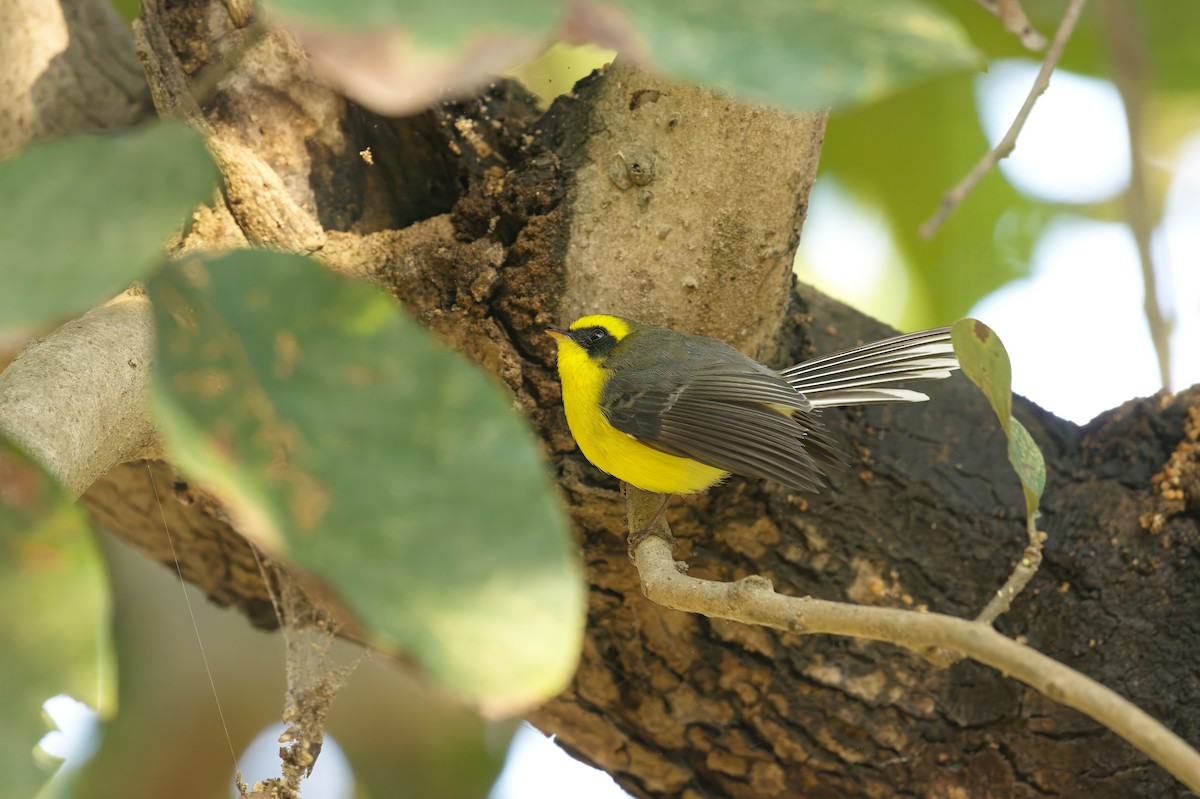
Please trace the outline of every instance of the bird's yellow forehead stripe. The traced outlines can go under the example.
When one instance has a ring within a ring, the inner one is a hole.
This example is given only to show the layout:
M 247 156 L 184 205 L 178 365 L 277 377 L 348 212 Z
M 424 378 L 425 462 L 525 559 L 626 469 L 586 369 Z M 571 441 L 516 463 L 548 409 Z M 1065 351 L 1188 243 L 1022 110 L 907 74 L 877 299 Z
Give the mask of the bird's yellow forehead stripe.
M 578 330 L 590 327 L 602 327 L 612 334 L 615 339 L 619 341 L 625 337 L 630 331 L 629 323 L 622 318 L 604 314 L 596 314 L 579 318 L 570 325 L 570 330 Z

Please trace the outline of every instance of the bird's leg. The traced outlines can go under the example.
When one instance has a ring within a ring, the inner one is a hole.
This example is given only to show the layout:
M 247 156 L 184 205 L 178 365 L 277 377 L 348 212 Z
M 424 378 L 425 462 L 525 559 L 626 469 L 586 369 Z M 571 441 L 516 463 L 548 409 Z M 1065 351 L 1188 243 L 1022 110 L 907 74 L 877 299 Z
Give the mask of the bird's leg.
M 674 539 L 667 528 L 658 529 L 665 516 L 666 511 L 673 494 L 664 494 L 660 505 L 652 518 L 646 525 L 631 533 L 628 538 L 628 550 L 631 557 L 638 545 L 649 535 L 658 535 L 673 545 Z

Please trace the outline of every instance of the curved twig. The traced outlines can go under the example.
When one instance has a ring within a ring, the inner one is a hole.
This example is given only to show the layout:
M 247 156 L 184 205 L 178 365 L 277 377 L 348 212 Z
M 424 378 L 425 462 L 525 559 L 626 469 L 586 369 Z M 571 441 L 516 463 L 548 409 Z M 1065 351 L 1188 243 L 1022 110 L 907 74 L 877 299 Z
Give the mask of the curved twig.
M 1036 525 L 1035 514 L 1031 514 L 1027 521 L 1029 541 L 1012 573 L 1001 588 L 996 591 L 992 598 L 976 618 L 976 622 L 992 625 L 998 617 L 1009 610 L 1012 603 L 1036 573 L 1042 561 L 1042 548 L 1046 538 L 1046 534 L 1037 530 Z
M 730 583 L 688 577 L 674 559 L 665 518 L 660 520 L 632 551 L 646 597 L 669 608 L 804 634 L 826 633 L 889 642 L 940 662 L 944 652 L 968 657 L 1029 685 L 1051 699 L 1089 715 L 1150 757 L 1195 792 L 1200 790 L 1200 753 L 1140 708 L 1099 683 L 1045 655 L 1000 634 L 986 624 L 939 614 L 865 606 L 777 594 L 768 579 L 755 575 Z M 630 531 L 644 529 L 659 506 L 659 496 L 627 486 Z
M 1055 69 L 1082 11 L 1085 0 L 1071 0 L 1066 10 L 1034 84 L 1023 105 L 1006 134 L 996 146 L 984 156 L 960 182 L 944 195 L 939 207 L 932 217 L 920 227 L 920 235 L 925 238 L 931 238 L 947 218 L 989 170 L 1011 153 L 1035 103 L 1048 87 L 1051 74 Z

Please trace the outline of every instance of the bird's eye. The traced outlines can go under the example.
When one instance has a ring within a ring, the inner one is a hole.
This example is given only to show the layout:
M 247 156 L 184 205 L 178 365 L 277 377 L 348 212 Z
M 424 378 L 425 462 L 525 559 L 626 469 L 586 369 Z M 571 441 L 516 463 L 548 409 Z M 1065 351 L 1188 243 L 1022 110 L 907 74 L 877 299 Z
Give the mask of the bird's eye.
M 605 330 L 598 328 L 591 331 L 588 335 L 587 339 L 588 343 L 596 343 L 605 338 L 607 334 Z

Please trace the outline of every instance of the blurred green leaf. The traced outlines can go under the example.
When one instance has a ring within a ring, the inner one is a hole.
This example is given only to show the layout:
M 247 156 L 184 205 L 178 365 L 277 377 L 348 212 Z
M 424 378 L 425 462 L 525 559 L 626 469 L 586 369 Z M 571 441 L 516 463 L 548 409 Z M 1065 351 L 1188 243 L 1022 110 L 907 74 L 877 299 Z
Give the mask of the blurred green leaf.
M 968 318 L 959 320 L 952 327 L 952 342 L 963 373 L 979 387 L 996 413 L 1008 441 L 1008 454 L 1010 462 L 1022 485 L 1027 514 L 1031 516 L 1037 509 L 1045 484 L 1045 466 L 1042 454 L 1030 435 L 1021 423 L 1012 417 L 1011 366 L 1005 347 L 994 331 L 978 320 Z
M 1180 3 L 1175 0 L 1139 0 L 1128 3 L 1138 28 L 1131 33 L 1145 42 L 1145 55 L 1151 65 L 1147 75 L 1152 85 L 1163 91 L 1184 92 L 1195 95 L 1198 91 L 1196 77 L 1200 72 L 1200 49 L 1197 45 L 1196 31 L 1200 29 L 1200 3 Z M 1103 68 L 1111 69 L 1111 56 L 1105 47 Z
M 1196 93 L 1198 89 L 1195 77 L 1200 71 L 1200 47 L 1196 46 L 1196 31 L 1200 26 L 1200 4 L 1175 0 L 1120 0 L 1127 5 L 1131 24 L 1122 28 L 1143 51 L 1149 67 L 1145 74 L 1150 86 L 1159 91 Z M 1061 68 L 1082 74 L 1111 79 L 1113 69 L 1113 53 L 1108 24 L 1104 18 L 1107 10 L 1102 3 L 1088 3 L 1059 62 Z M 993 16 L 957 0 L 930 0 L 966 27 L 973 41 L 992 59 L 1003 58 L 1026 58 L 1040 62 L 1044 54 L 1031 52 L 1021 47 L 1014 36 L 1007 34 Z M 1048 38 L 1053 36 L 1060 22 L 1066 3 L 1061 0 L 1053 3 L 1028 3 L 1023 5 L 1032 23 Z
M 0 333 L 24 326 L 42 324 L 85 309 L 116 294 L 151 270 L 163 257 L 163 243 L 196 204 L 209 199 L 219 176 L 198 132 L 176 123 L 154 122 L 129 133 L 62 138 L 35 143 L 0 165 L 0 272 L 5 278 L 4 290 L 0 292 Z
M 1053 216 L 1054 207 L 1022 197 L 996 170 L 986 175 L 932 239 L 923 239 L 917 229 L 937 209 L 942 198 L 989 149 L 976 113 L 973 75 L 955 74 L 914 86 L 873 104 L 836 114 L 830 118 L 822 154 L 821 174 L 834 176 L 862 201 L 881 210 L 889 222 L 894 239 L 909 266 L 913 307 L 925 310 L 925 316 L 901 320 L 908 327 L 930 326 L 963 316 L 981 298 L 1009 281 L 1029 274 L 1029 257 L 1036 239 Z
M 340 279 L 303 257 L 245 250 L 209 263 L 193 260 L 166 269 L 149 284 L 160 338 L 151 405 L 170 452 L 188 474 L 220 491 L 259 542 L 325 579 L 372 632 L 381 648 L 407 652 L 440 682 L 494 709 L 514 709 L 559 691 L 574 671 L 582 636 L 584 589 L 578 559 L 533 436 L 506 396 L 480 370 L 433 340 L 387 298 L 370 286 Z
M 663 0 L 615 0 L 628 10 L 637 31 L 648 40 L 650 57 L 659 68 L 678 77 L 731 90 L 745 96 L 782 105 L 812 108 L 868 101 L 894 90 L 900 84 L 949 70 L 971 69 L 983 63 L 960 26 L 949 16 L 913 0 L 861 0 L 851 3 L 834 3 L 817 0 L 760 0 L 746 5 L 708 0 L 680 3 Z
M 561 0 L 507 0 L 501 3 L 490 0 L 457 0 L 453 2 L 415 2 L 398 0 L 267 0 L 266 8 L 304 23 L 317 24 L 340 30 L 362 29 L 371 30 L 398 28 L 411 34 L 414 45 L 420 48 L 449 49 L 458 47 L 471 37 L 513 35 L 537 39 L 548 35 L 559 23 L 564 4 Z
M 106 575 L 87 521 L 66 492 L 14 446 L 0 438 L 0 607 L 6 609 L 0 619 L 0 675 L 0 767 L 6 796 L 33 797 L 47 781 L 60 762 L 35 747 L 49 730 L 41 705 L 52 696 L 65 693 L 104 711 L 113 700 L 111 651 L 107 638 L 109 596 Z

